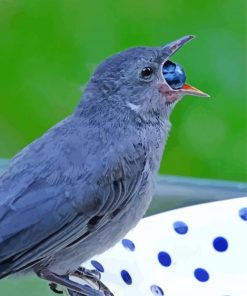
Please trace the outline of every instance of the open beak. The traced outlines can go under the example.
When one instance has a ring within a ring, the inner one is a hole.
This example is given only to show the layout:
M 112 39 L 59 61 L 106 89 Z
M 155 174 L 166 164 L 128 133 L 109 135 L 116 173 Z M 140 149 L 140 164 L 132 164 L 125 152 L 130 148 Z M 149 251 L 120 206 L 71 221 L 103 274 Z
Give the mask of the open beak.
M 179 89 L 174 89 L 170 87 L 164 79 L 164 83 L 160 86 L 159 90 L 166 98 L 168 103 L 172 103 L 176 101 L 178 99 L 185 95 L 191 95 L 201 97 L 210 97 L 209 95 L 190 85 L 186 83 L 184 83 L 182 87 Z M 162 56 L 163 64 L 171 56 L 179 50 L 183 45 L 187 43 L 194 38 L 196 37 L 192 35 L 188 35 L 181 38 L 162 47 Z
M 186 94 L 200 97 L 209 97 L 211 96 L 190 85 L 185 83 L 179 91 L 183 94 L 186 95 Z
M 195 38 L 195 36 L 193 35 L 189 35 L 185 36 L 164 46 L 162 48 L 162 55 L 164 55 L 163 59 L 167 60 L 167 59 L 179 50 L 183 45 L 187 43 L 191 40 Z

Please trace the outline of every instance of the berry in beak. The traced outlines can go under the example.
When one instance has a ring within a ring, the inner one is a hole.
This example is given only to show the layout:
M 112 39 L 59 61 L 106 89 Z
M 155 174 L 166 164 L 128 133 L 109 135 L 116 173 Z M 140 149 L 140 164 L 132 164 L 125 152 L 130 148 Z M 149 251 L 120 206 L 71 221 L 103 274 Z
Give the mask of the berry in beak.
M 209 97 L 209 95 L 190 85 L 185 82 L 186 78 L 185 73 L 181 66 L 167 59 L 172 55 L 185 44 L 194 38 L 194 36 L 190 35 L 181 38 L 174 42 L 170 43 L 162 48 L 162 54 L 165 59 L 162 66 L 162 75 L 165 81 L 160 85 L 159 91 L 166 97 L 167 103 L 172 103 L 181 98 L 185 95 L 192 95 L 202 97 Z

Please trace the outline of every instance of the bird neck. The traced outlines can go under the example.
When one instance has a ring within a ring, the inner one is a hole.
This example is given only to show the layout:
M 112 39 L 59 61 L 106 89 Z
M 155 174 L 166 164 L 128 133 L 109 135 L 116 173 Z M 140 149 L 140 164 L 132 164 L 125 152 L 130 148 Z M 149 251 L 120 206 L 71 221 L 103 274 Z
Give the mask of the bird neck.
M 111 146 L 121 150 L 124 146 L 131 147 L 138 147 L 138 144 L 145 148 L 149 160 L 150 166 L 154 172 L 158 171 L 164 148 L 167 140 L 171 125 L 165 114 L 158 114 L 157 112 L 153 112 L 146 116 L 141 113 L 138 114 L 133 110 L 117 104 L 108 104 L 105 102 L 101 103 L 97 100 L 92 101 L 92 99 L 85 98 L 80 103 L 74 114 L 77 118 L 77 121 L 81 127 L 85 128 L 87 125 L 89 132 L 94 134 L 95 139 L 101 143 L 101 147 L 107 147 Z

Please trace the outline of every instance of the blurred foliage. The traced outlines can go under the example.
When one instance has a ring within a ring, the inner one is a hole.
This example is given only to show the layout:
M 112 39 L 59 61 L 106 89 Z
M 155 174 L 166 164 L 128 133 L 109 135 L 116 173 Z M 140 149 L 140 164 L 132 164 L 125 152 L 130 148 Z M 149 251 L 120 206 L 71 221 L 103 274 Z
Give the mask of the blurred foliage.
M 0 281 L 0 295 L 5 296 L 17 296 L 21 295 L 30 296 L 56 296 L 56 294 L 54 293 L 49 289 L 48 282 L 44 281 L 33 276 L 27 276 L 29 277 L 20 278 L 13 280 L 9 279 L 5 279 Z M 61 294 L 63 295 L 65 296 L 65 294 Z
M 182 49 L 173 59 L 183 65 L 187 73 L 188 81 L 197 87 L 211 94 L 211 100 L 188 97 L 178 104 L 171 118 L 173 126 L 161 167 L 161 173 L 233 180 L 246 180 L 247 151 L 246 108 L 246 94 L 245 33 L 245 1 L 221 1 L 145 0 L 140 1 L 124 0 L 117 1 L 47 0 L 0 0 L 0 93 L 1 97 L 0 114 L 0 158 L 12 157 L 16 152 L 42 134 L 50 127 L 73 111 L 81 95 L 81 88 L 87 81 L 96 65 L 108 56 L 116 52 L 132 46 L 141 45 L 161 45 L 187 34 L 196 34 L 198 38 Z

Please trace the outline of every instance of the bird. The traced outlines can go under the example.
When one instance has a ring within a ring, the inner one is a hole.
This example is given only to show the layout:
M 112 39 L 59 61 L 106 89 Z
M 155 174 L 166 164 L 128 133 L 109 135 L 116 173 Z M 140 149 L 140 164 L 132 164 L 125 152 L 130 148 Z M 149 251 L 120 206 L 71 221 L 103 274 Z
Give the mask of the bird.
M 170 116 L 176 104 L 186 95 L 209 97 L 205 93 L 185 82 L 185 73 L 181 66 L 170 61 L 170 57 L 185 44 L 194 38 L 192 34 L 158 47 L 139 46 L 127 49 L 108 58 L 98 66 L 85 88 L 82 97 L 73 113 L 57 124 L 14 156 L 5 172 L 0 178 L 0 279 L 11 276 L 33 273 L 39 277 L 55 284 L 59 284 L 80 295 L 106 295 L 87 286 L 76 283 L 70 279 L 71 275 L 87 274 L 82 269 L 78 269 L 79 265 L 97 254 L 101 254 L 114 245 L 132 229 L 144 215 L 153 197 L 156 176 L 158 172 L 165 145 L 171 128 Z

